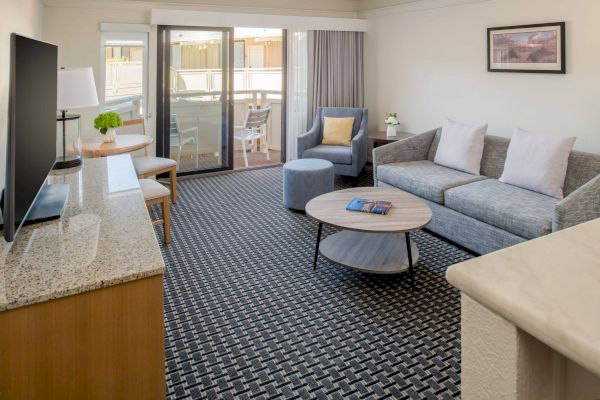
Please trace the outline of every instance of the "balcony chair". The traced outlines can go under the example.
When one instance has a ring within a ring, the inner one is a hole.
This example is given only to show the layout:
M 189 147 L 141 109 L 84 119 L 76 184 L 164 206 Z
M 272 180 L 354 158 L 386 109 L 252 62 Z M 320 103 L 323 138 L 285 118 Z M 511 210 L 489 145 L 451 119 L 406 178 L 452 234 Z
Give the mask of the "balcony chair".
M 180 167 L 182 147 L 188 144 L 195 144 L 196 149 L 195 158 L 195 167 L 199 168 L 199 141 L 198 134 L 199 130 L 197 126 L 192 127 L 185 129 L 181 129 L 180 118 L 175 114 L 171 114 L 170 123 L 170 148 L 174 147 L 178 148 L 177 155 L 177 169 L 181 168 Z
M 169 175 L 171 200 L 174 205 L 176 202 L 176 183 L 177 178 L 176 171 L 177 165 L 176 161 L 168 158 L 148 156 L 147 146 L 144 150 L 145 156 L 135 157 L 131 158 L 137 175 L 139 179 L 149 178 L 164 173 L 168 173 Z M 117 130 L 117 134 L 146 134 L 145 123 L 144 118 L 123 121 L 123 126 Z
M 366 163 L 368 150 L 367 135 L 368 113 L 367 109 L 354 108 L 320 107 L 317 110 L 312 127 L 308 132 L 298 136 L 297 140 L 298 146 L 298 150 L 297 155 L 299 159 L 304 158 L 312 158 L 328 160 L 334 164 L 334 170 L 336 175 L 350 176 L 355 178 L 359 176 Z M 323 133 L 324 117 L 342 118 L 347 117 L 354 117 L 351 146 L 325 145 L 321 144 L 323 139 Z
M 265 130 L 271 109 L 272 108 L 268 107 L 263 109 L 249 109 L 243 125 L 241 126 L 236 126 L 235 128 L 240 130 L 240 132 L 234 135 L 234 138 L 241 141 L 245 166 L 248 167 L 248 160 L 246 150 L 246 145 L 248 141 L 260 140 L 261 151 L 266 152 L 266 159 L 270 161 L 269 146 Z

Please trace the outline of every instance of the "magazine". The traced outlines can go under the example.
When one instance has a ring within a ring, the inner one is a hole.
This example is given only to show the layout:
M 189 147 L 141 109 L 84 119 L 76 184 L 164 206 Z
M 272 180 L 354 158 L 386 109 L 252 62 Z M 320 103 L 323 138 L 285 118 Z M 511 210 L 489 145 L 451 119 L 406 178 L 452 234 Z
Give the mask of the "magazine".
M 375 200 L 371 200 L 362 198 L 353 198 L 346 207 L 346 210 L 351 211 L 363 212 L 384 215 L 388 213 L 392 205 L 392 203 L 388 201 Z

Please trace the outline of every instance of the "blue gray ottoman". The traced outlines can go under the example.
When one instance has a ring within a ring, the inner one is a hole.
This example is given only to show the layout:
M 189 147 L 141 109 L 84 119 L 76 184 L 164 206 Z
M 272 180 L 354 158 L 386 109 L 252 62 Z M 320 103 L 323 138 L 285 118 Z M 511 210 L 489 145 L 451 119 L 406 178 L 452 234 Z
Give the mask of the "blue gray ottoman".
M 283 168 L 283 199 L 285 207 L 293 210 L 304 211 L 306 205 L 311 199 L 334 190 L 334 166 L 330 161 L 319 159 L 306 158 L 291 161 L 286 163 Z

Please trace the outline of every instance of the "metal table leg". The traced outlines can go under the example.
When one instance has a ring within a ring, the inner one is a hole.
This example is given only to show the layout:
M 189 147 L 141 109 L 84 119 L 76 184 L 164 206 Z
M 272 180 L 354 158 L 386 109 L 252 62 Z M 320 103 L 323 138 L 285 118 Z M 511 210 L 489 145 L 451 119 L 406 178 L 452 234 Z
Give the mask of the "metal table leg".
M 407 252 L 409 264 L 409 272 L 411 284 L 411 291 L 414 290 L 414 273 L 412 255 L 411 243 L 410 236 L 410 232 L 405 232 L 405 235 L 407 247 Z
M 316 270 L 317 263 L 319 251 L 319 246 L 321 237 L 322 229 L 322 223 L 319 223 L 318 227 L 318 231 L 316 244 L 315 253 L 314 257 L 313 270 Z

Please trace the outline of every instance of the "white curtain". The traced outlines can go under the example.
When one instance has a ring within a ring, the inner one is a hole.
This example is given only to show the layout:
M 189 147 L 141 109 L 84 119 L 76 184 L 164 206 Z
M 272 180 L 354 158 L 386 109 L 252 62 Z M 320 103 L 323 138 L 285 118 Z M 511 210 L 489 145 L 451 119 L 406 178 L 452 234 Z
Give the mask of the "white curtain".
M 286 148 L 286 160 L 292 160 L 297 158 L 297 136 L 307 131 L 308 88 L 307 84 L 308 78 L 308 32 L 304 31 L 288 30 L 287 36 L 288 40 L 288 58 L 287 63 L 288 67 L 287 90 L 287 125 Z

